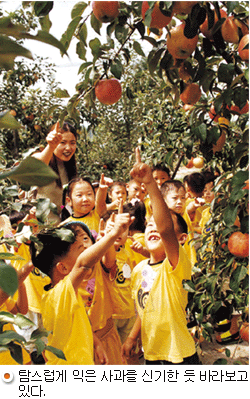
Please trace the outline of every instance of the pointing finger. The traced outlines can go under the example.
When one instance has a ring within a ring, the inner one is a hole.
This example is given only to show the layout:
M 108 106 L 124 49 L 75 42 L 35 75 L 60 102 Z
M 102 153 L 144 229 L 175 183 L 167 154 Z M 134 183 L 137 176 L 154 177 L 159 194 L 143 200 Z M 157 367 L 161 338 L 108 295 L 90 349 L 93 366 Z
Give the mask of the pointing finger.
M 136 163 L 141 163 L 141 160 L 140 151 L 139 147 L 136 147 L 135 154 L 136 159 Z
M 118 214 L 122 214 L 123 212 L 123 200 L 122 198 L 119 202 L 118 210 Z

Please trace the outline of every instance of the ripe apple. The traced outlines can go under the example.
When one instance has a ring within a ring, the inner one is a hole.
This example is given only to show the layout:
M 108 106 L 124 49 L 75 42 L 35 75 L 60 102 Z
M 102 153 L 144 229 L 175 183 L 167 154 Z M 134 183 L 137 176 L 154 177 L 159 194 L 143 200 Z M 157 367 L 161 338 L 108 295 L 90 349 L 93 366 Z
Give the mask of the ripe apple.
M 235 20 L 234 16 L 229 16 L 231 17 L 227 17 L 221 27 L 221 33 L 224 40 L 225 41 L 229 43 L 231 43 L 238 44 L 239 40 L 238 26 L 235 22 Z
M 249 342 L 249 323 L 245 322 L 244 322 L 241 327 L 240 330 L 240 335 L 243 341 Z
M 95 87 L 95 94 L 97 98 L 102 104 L 109 105 L 115 104 L 121 98 L 122 92 L 121 84 L 120 84 L 119 80 L 115 79 L 116 78 L 113 78 L 109 79 L 104 79 L 99 81 Z
M 155 2 L 154 7 L 151 14 L 151 18 L 150 27 L 153 28 L 161 29 L 168 25 L 170 22 L 172 18 L 172 15 L 168 16 L 164 15 L 160 10 L 158 2 Z M 142 9 L 141 11 L 143 19 L 145 19 L 145 14 L 149 7 L 148 1 L 143 1 L 142 5 Z
M 12 109 L 12 110 L 9 111 L 9 115 L 10 114 L 15 117 L 17 113 L 16 112 L 16 111 Z
M 245 234 L 239 231 L 238 231 L 231 234 L 228 241 L 228 248 L 231 254 L 232 254 L 238 257 L 242 257 L 243 258 L 248 256 L 249 254 L 249 234 L 245 233 Z
M 112 22 L 119 14 L 119 2 L 117 1 L 93 1 L 92 6 L 93 13 L 98 20 L 104 23 Z
M 196 83 L 191 83 L 187 85 L 183 91 L 180 96 L 181 101 L 185 104 L 195 105 L 194 104 L 200 99 L 201 95 L 201 91 L 200 86 Z
M 216 114 L 215 109 L 213 104 L 212 104 L 209 111 L 209 116 L 214 122 L 218 122 L 218 120 L 220 116 L 219 114 Z
M 206 18 L 204 22 L 200 26 L 200 30 L 203 35 L 210 40 L 213 40 L 213 36 L 212 32 L 213 28 L 217 22 L 218 21 L 218 17 L 216 12 L 214 12 L 214 24 L 209 30 L 208 27 L 208 15 Z M 225 10 L 220 9 L 220 14 L 221 18 L 227 18 L 227 14 Z
M 241 60 L 245 61 L 249 61 L 249 34 L 244 35 L 240 41 L 238 49 L 239 57 L 240 55 Z
M 233 111 L 241 115 L 244 114 L 248 113 L 249 111 L 249 103 L 248 101 L 242 109 L 241 109 L 237 106 L 236 105 L 232 105 L 230 108 L 230 111 Z
M 182 24 L 175 27 L 170 30 L 170 34 L 167 35 L 167 39 L 166 43 L 168 51 L 172 55 L 174 59 L 185 59 L 189 57 L 195 50 L 198 42 L 198 35 L 191 39 L 185 37 L 184 32 L 185 23 Z
M 204 166 L 204 159 L 201 157 L 195 157 L 193 160 L 193 166 L 200 169 Z
M 217 144 L 213 144 L 213 148 L 212 148 L 214 155 L 216 152 L 220 152 L 224 146 L 226 141 L 226 134 L 224 130 L 223 130 L 219 138 L 216 143 Z
M 198 1 L 174 1 L 173 4 L 173 10 L 174 14 L 189 14 L 191 11 L 194 5 L 198 3 Z
M 186 165 L 186 168 L 193 168 L 194 164 L 193 166 L 193 159 L 194 159 L 192 156 L 191 158 Z

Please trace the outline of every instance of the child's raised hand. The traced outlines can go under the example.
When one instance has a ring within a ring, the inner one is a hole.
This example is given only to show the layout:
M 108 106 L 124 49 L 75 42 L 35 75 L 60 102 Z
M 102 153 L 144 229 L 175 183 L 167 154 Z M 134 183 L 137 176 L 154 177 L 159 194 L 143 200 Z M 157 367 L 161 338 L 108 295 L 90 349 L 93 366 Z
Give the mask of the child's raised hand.
M 113 180 L 110 178 L 104 176 L 104 172 L 103 174 L 102 172 L 99 184 L 99 188 L 105 188 L 105 189 L 109 187 L 113 184 Z
M 55 147 L 55 149 L 60 142 L 61 142 L 62 138 L 62 133 L 59 132 L 59 121 L 57 121 L 55 125 L 55 128 L 50 132 L 48 134 L 46 138 L 47 143 L 52 147 Z
M 114 228 L 115 232 L 118 236 L 123 233 L 129 228 L 130 224 L 134 221 L 134 217 L 131 217 L 129 213 L 118 213 L 115 218 Z
M 141 183 L 144 183 L 145 185 L 151 183 L 153 179 L 152 172 L 150 166 L 146 164 L 141 162 L 141 159 L 139 147 L 137 147 L 135 151 L 136 161 L 131 171 L 130 172 L 131 177 L 135 180 Z

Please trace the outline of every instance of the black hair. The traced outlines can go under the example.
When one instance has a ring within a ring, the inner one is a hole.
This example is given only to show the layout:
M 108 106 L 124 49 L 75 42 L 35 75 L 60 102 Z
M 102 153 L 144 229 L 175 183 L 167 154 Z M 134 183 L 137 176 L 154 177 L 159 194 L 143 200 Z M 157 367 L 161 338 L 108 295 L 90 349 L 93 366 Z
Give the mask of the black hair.
M 92 184 L 90 179 L 86 177 L 87 178 L 83 177 L 80 176 L 73 179 L 68 183 L 67 190 L 67 196 L 71 197 L 73 189 L 76 183 L 81 182 L 87 182 L 91 187 L 93 191 L 93 192 L 95 196 L 95 190 Z
M 151 171 L 152 169 L 152 172 L 160 170 L 158 171 L 161 171 L 166 172 L 170 178 L 170 169 L 163 164 L 157 164 L 153 166 L 152 165 Z
M 69 181 L 75 177 L 77 176 L 77 170 L 76 163 L 75 154 L 74 154 L 69 161 L 67 161 L 63 162 L 67 174 L 68 180 Z M 62 187 L 62 183 L 60 177 L 57 162 L 57 157 L 53 154 L 51 159 L 49 163 L 49 166 L 57 173 L 59 177 L 56 181 L 57 186 Z M 77 132 L 75 128 L 70 123 L 66 122 L 64 122 L 62 128 L 59 128 L 59 132 L 62 133 L 71 132 L 75 137 L 77 140 Z M 54 129 L 55 125 L 53 125 L 51 129 L 52 130 Z
M 171 216 L 176 218 L 176 220 L 178 227 L 178 232 L 181 234 L 186 233 L 184 234 L 188 234 L 188 227 L 186 222 L 184 218 L 179 214 L 172 210 L 170 210 Z
M 187 183 L 191 190 L 193 192 L 196 194 L 201 194 L 203 191 L 205 187 L 205 180 L 204 176 L 200 173 L 198 172 L 194 172 L 184 177 L 183 181 Z
M 30 205 L 22 205 L 22 207 L 20 211 L 14 210 L 12 210 L 9 216 L 9 219 L 12 226 L 16 226 L 18 223 L 24 219 L 24 217 L 28 215 L 30 210 L 33 207 Z
M 162 185 L 160 190 L 162 194 L 163 197 L 165 197 L 167 193 L 175 188 L 178 190 L 181 188 L 183 188 L 186 192 L 184 184 L 181 181 L 177 180 L 168 180 L 170 181 L 165 181 Z
M 205 181 L 205 186 L 207 183 L 214 182 L 216 178 L 216 177 L 212 172 L 208 171 L 204 171 L 202 172 L 201 172 L 204 177 Z
M 42 231 L 37 234 L 37 238 L 38 242 L 32 241 L 30 245 L 30 249 L 32 264 L 44 273 L 51 277 L 54 266 L 67 255 L 72 245 L 76 240 L 77 236 L 79 233 L 77 227 L 79 227 L 85 231 L 88 234 L 94 244 L 95 241 L 90 231 L 86 225 L 82 222 L 76 221 L 71 221 L 57 228 Z M 65 238 L 65 236 L 65 232 L 66 228 L 69 231 Z M 62 238 L 64 235 L 65 239 Z
M 37 234 L 38 244 L 32 241 L 30 245 L 31 258 L 33 265 L 46 274 L 52 278 L 52 271 L 57 262 L 64 258 L 68 253 L 70 249 L 72 244 L 75 242 L 76 236 L 72 229 L 68 227 L 66 228 L 72 231 L 71 240 L 64 240 L 58 235 L 56 233 L 61 231 L 64 227 L 60 227 L 60 228 L 41 231 L 41 232 Z
M 135 219 L 130 226 L 129 229 L 131 231 L 135 230 L 143 233 L 145 232 L 146 220 L 146 208 L 144 203 L 140 201 L 136 201 L 134 204 L 130 203 L 124 205 L 123 210 L 124 213 L 129 213 L 131 217 L 135 217 Z

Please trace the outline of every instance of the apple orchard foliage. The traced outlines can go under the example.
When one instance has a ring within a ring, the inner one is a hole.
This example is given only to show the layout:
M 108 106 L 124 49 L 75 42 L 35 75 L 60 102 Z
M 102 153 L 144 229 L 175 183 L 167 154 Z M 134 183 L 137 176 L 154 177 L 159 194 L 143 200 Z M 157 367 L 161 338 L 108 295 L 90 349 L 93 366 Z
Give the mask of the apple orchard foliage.
M 215 190 L 216 196 L 211 206 L 212 212 L 207 235 L 201 239 L 198 260 L 192 281 L 185 282 L 185 287 L 189 292 L 190 298 L 189 307 L 196 312 L 198 321 L 203 327 L 202 332 L 206 337 L 211 333 L 213 316 L 222 305 L 228 305 L 230 310 L 237 309 L 242 311 L 245 318 L 245 309 L 248 303 L 248 258 L 237 258 L 230 253 L 227 247 L 228 238 L 235 231 L 248 232 L 248 189 L 244 189 L 248 175 L 248 113 L 242 115 L 235 111 L 234 105 L 240 110 L 245 107 L 249 96 L 248 85 L 249 81 L 248 62 L 241 59 L 238 53 L 238 42 L 248 28 L 248 2 L 195 2 L 189 14 L 182 15 L 174 14 L 168 26 L 159 31 L 155 28 L 150 28 L 155 2 L 148 2 L 149 7 L 142 19 L 142 2 L 120 2 L 119 15 L 111 22 L 103 23 L 93 14 L 91 3 L 79 2 L 72 6 L 71 21 L 60 41 L 66 52 L 73 44 L 82 63 L 79 69 L 79 82 L 76 86 L 76 92 L 68 101 L 67 106 L 61 108 L 60 118 L 71 118 L 80 129 L 78 160 L 80 173 L 89 173 L 93 179 L 98 179 L 104 167 L 108 176 L 118 179 L 128 179 L 134 147 L 140 144 L 143 160 L 150 163 L 165 162 L 173 172 L 178 164 L 185 165 L 191 157 L 203 156 L 207 166 L 219 167 L 221 175 L 216 182 Z M 166 39 L 171 37 L 170 29 L 184 23 L 184 36 L 192 41 L 198 35 L 197 46 L 187 59 L 174 59 L 166 45 Z M 122 97 L 116 104 L 106 106 L 99 103 L 95 96 L 95 87 L 99 81 L 108 78 L 118 79 L 122 86 Z M 223 40 L 221 27 L 226 19 L 218 17 L 220 8 L 229 17 L 235 17 L 240 28 L 233 32 L 238 38 L 235 44 Z M 187 85 L 192 83 L 200 86 L 201 96 L 189 111 L 184 111 L 181 96 Z M 49 30 L 49 14 L 52 2 L 43 2 L 43 10 L 35 9 L 43 30 Z M 229 128 L 223 128 L 208 115 L 212 105 L 215 111 L 229 121 Z M 171 2 L 159 2 L 160 11 L 167 17 L 172 14 L 176 4 Z M 212 151 L 222 134 L 226 136 L 225 144 L 219 152 Z M 205 22 L 208 17 L 209 39 L 201 31 L 200 26 Z M 240 223 L 235 225 L 236 218 Z

